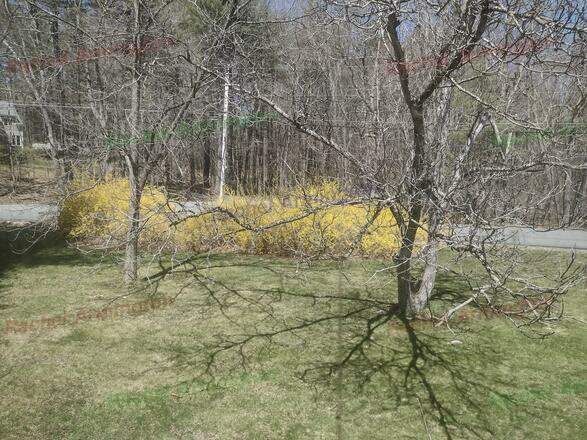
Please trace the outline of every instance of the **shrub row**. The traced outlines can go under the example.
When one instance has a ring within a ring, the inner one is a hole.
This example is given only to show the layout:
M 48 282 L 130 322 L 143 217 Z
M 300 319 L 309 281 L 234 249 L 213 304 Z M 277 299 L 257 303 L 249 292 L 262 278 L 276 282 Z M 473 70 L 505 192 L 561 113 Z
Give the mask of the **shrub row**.
M 292 190 L 285 198 L 227 196 L 217 210 L 185 219 L 173 225 L 177 217 L 169 210 L 164 192 L 156 188 L 146 188 L 142 202 L 142 217 L 146 220 L 141 242 L 146 246 L 152 245 L 160 248 L 162 244 L 177 250 L 206 251 L 229 251 L 263 255 L 268 254 L 290 256 L 339 256 L 353 251 L 357 255 L 377 257 L 393 255 L 399 247 L 399 232 L 394 217 L 388 209 L 382 210 L 374 220 L 375 206 L 341 201 L 350 200 L 335 183 L 326 181 L 310 188 Z M 60 218 L 61 229 L 73 239 L 110 239 L 123 240 L 127 229 L 127 217 L 129 185 L 127 180 L 109 180 L 103 183 L 88 185 L 88 181 L 76 183 L 75 187 L 79 192 L 65 202 Z M 419 231 L 418 240 L 424 239 L 424 231 Z M 84 186 L 91 189 L 82 190 Z

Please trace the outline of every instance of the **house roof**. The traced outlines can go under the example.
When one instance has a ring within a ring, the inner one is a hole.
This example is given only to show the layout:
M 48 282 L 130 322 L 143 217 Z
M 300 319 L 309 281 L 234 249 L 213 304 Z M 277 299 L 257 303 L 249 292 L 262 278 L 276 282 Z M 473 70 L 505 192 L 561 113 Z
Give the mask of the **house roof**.
M 13 116 L 17 118 L 20 124 L 21 122 L 22 124 L 22 120 L 16 109 L 16 107 L 13 103 L 6 101 L 0 101 L 0 116 Z

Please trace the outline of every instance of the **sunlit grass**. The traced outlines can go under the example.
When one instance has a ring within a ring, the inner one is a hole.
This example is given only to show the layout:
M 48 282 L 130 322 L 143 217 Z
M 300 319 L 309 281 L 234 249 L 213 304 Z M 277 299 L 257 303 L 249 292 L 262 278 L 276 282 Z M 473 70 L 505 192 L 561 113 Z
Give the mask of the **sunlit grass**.
M 443 439 L 447 431 L 455 438 L 540 439 L 582 439 L 587 427 L 584 416 L 587 405 L 587 347 L 585 290 L 576 288 L 566 300 L 566 311 L 574 318 L 552 328 L 554 334 L 545 340 L 529 339 L 507 322 L 496 318 L 462 321 L 452 329 L 419 328 L 416 335 L 431 351 L 428 361 L 417 361 L 423 376 L 411 375 L 406 382 L 404 374 L 413 356 L 409 339 L 401 326 L 384 326 L 367 348 L 374 365 L 357 363 L 328 378 L 312 373 L 301 379 L 302 372 L 322 361 L 339 359 L 344 353 L 346 338 L 361 326 L 363 322 L 328 323 L 276 338 L 273 344 L 261 339 L 246 348 L 247 368 L 241 368 L 238 353 L 229 351 L 219 358 L 210 375 L 203 374 L 206 366 L 198 349 L 213 346 L 216 334 L 240 335 L 275 328 L 262 306 L 226 295 L 226 289 L 236 289 L 248 299 L 259 299 L 264 306 L 271 304 L 276 321 L 291 322 L 298 317 L 314 318 L 343 310 L 329 302 L 289 295 L 327 295 L 342 291 L 350 296 L 380 298 L 394 295 L 393 275 L 387 271 L 372 275 L 386 264 L 380 261 L 354 262 L 346 270 L 342 281 L 335 264 L 326 262 L 302 267 L 287 259 L 206 255 L 197 260 L 203 284 L 187 284 L 194 280 L 191 272 L 168 277 L 155 288 L 143 282 L 131 293 L 121 284 L 118 260 L 92 254 L 82 255 L 56 244 L 25 256 L 5 258 L 0 280 L 0 329 L 8 319 L 31 319 L 87 308 L 98 309 L 116 297 L 128 295 L 117 302 L 137 302 L 149 296 L 175 295 L 184 287 L 174 304 L 147 312 L 16 334 L 0 335 L 0 437 L 4 439 L 176 439 L 335 439 L 339 433 L 346 439 Z M 560 253 L 532 253 L 531 271 L 551 271 L 557 269 Z M 444 276 L 439 288 L 462 293 L 466 285 Z M 213 289 L 216 300 L 228 307 L 222 313 L 205 288 Z M 144 264 L 142 275 L 155 273 L 159 268 Z M 454 339 L 462 340 L 462 345 L 447 344 Z M 436 405 L 443 407 L 444 417 L 440 417 Z

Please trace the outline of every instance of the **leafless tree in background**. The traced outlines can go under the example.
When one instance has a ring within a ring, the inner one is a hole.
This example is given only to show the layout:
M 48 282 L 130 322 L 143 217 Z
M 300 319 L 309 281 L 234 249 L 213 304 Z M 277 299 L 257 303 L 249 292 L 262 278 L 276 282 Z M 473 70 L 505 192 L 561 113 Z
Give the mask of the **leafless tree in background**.
M 486 290 L 506 290 L 507 276 L 494 270 L 483 247 L 488 237 L 494 235 L 499 225 L 562 226 L 576 220 L 578 194 L 586 167 L 580 151 L 583 144 L 561 133 L 560 121 L 572 127 L 585 104 L 583 99 L 565 91 L 565 87 L 580 91 L 584 72 L 585 30 L 581 21 L 583 11 L 571 4 L 544 5 L 538 1 L 528 9 L 527 2 L 513 2 L 506 7 L 490 1 L 451 2 L 437 5 L 424 2 L 358 2 L 324 2 L 324 8 L 296 27 L 301 46 L 283 49 L 289 74 L 270 83 L 256 79 L 235 89 L 273 109 L 285 120 L 324 148 L 319 154 L 337 156 L 345 172 L 341 177 L 353 191 L 392 211 L 401 231 L 401 246 L 395 259 L 401 316 L 424 312 L 434 286 L 438 248 L 441 242 L 459 251 L 474 254 L 487 269 L 488 284 L 479 288 L 490 303 Z M 535 92 L 537 83 L 561 98 L 555 115 L 536 114 L 539 99 Z M 562 200 L 567 207 L 562 217 L 538 215 L 544 205 Z M 556 176 L 557 183 L 545 182 L 519 192 L 519 184 L 537 176 Z M 428 230 L 428 242 L 421 253 L 415 255 L 416 232 L 421 228 Z M 421 280 L 414 279 L 412 267 L 419 258 L 425 263 Z M 466 235 L 456 240 L 450 230 L 459 223 L 471 225 L 460 229 Z M 522 142 L 511 141 L 516 129 L 524 130 L 528 137 Z M 349 109 L 360 124 L 357 130 L 349 130 Z M 200 66 L 222 80 L 222 75 Z M 546 184 L 546 192 L 533 189 Z M 522 282 L 522 290 L 532 287 Z
M 561 227 L 584 222 L 586 181 L 583 128 L 585 103 L 584 77 L 585 45 L 584 9 L 572 3 L 511 2 L 506 5 L 488 0 L 459 2 L 317 1 L 298 19 L 271 17 L 262 7 L 234 0 L 222 2 L 134 2 L 130 5 L 66 3 L 8 5 L 7 10 L 22 26 L 11 27 L 3 43 L 21 68 L 10 89 L 13 94 L 27 89 L 30 103 L 38 105 L 50 143 L 53 159 L 67 170 L 75 162 L 91 167 L 102 162 L 102 175 L 113 162 L 131 182 L 124 278 L 131 283 L 137 276 L 138 239 L 145 220 L 140 213 L 141 194 L 149 179 L 170 187 L 175 173 L 190 174 L 188 189 L 195 187 L 195 156 L 193 147 L 173 137 L 183 117 L 223 116 L 217 178 L 228 163 L 227 182 L 243 192 L 267 192 L 329 176 L 342 182 L 347 192 L 378 207 L 373 216 L 390 209 L 400 229 L 400 247 L 393 263 L 397 275 L 398 303 L 387 312 L 404 317 L 425 312 L 435 285 L 439 249 L 445 247 L 474 256 L 486 270 L 486 284 L 477 286 L 473 298 L 492 305 L 498 292 L 548 305 L 569 286 L 566 280 L 544 290 L 512 274 L 513 268 L 497 270 L 491 258 L 497 251 L 494 238 L 502 225 Z M 247 108 L 279 115 L 277 120 L 261 125 L 228 130 L 228 102 L 223 92 L 229 85 L 233 109 Z M 213 137 L 202 142 L 202 175 L 205 186 L 210 184 Z M 98 148 L 112 132 L 126 133 L 130 141 L 113 148 Z M 420 252 L 416 247 L 417 230 L 427 231 L 427 242 Z M 63 54 L 68 40 L 75 49 L 75 61 Z M 42 53 L 51 53 L 51 64 L 33 60 Z M 191 20 L 177 21 L 177 13 L 191 12 Z M 149 47 L 163 38 L 171 47 Z M 181 155 L 188 157 L 188 173 L 181 167 Z M 164 126 L 166 135 L 155 135 Z M 63 161 L 63 150 L 72 159 Z

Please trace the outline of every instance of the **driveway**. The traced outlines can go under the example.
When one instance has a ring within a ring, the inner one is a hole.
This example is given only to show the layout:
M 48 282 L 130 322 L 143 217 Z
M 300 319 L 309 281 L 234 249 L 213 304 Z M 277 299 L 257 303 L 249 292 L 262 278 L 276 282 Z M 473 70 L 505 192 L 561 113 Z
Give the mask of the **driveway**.
M 36 223 L 50 220 L 56 217 L 58 213 L 58 208 L 56 205 L 46 204 L 4 204 L 0 206 L 0 222 L 31 223 Z
M 503 227 L 495 238 L 502 239 L 507 243 L 515 245 L 534 247 L 542 247 L 583 250 L 587 250 L 587 230 L 576 229 L 554 230 L 541 230 L 523 227 Z M 471 227 L 464 226 L 455 227 L 455 234 L 458 236 L 467 236 Z M 481 232 L 477 232 L 480 237 L 485 233 Z

